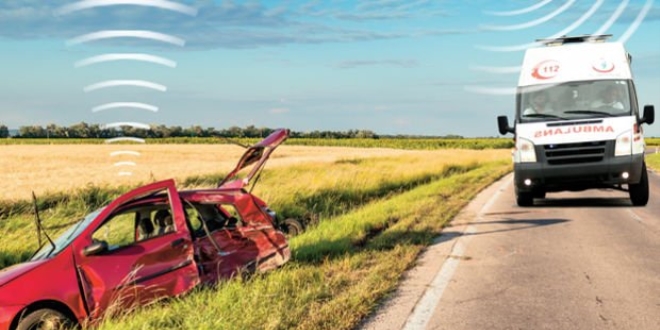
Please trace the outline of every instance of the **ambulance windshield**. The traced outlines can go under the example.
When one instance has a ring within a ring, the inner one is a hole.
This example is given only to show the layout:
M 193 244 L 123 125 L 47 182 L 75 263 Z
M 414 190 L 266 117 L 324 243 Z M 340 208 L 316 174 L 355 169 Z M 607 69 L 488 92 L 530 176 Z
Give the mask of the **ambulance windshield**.
M 631 114 L 631 101 L 629 93 L 629 83 L 625 80 L 601 80 L 597 81 L 579 81 L 560 84 L 526 86 L 519 89 L 518 113 L 522 121 L 557 120 L 626 116 Z

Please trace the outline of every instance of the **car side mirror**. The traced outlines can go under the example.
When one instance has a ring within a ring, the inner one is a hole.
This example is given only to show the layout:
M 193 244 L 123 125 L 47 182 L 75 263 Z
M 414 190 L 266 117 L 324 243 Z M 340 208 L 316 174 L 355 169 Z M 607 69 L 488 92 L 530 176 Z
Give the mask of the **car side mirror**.
M 498 126 L 500 134 L 505 135 L 508 133 L 514 133 L 514 129 L 511 127 L 509 125 L 507 116 L 498 116 L 497 118 L 498 122 Z
M 643 111 L 643 116 L 640 120 L 640 124 L 643 123 L 652 124 L 654 121 L 654 106 L 652 105 L 645 105 Z
M 97 255 L 102 253 L 108 251 L 109 247 L 108 248 L 108 243 L 104 241 L 95 241 L 90 245 L 88 246 L 83 249 L 83 254 L 86 256 Z

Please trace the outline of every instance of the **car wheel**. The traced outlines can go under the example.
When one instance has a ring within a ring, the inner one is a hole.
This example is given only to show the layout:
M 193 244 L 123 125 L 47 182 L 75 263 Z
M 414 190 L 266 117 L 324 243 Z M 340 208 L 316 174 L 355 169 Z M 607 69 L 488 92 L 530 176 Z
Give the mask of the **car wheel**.
M 643 164 L 642 168 L 642 172 L 640 182 L 636 184 L 629 184 L 629 194 L 631 202 L 635 206 L 644 206 L 648 203 L 649 197 L 649 189 L 648 176 L 645 164 Z
M 290 236 L 295 236 L 303 232 L 304 228 L 304 227 L 301 222 L 296 219 L 292 218 L 288 218 L 284 220 L 282 224 L 282 228 L 285 233 Z
M 20 320 L 16 329 L 19 330 L 36 330 L 59 329 L 69 329 L 74 327 L 74 322 L 62 313 L 56 310 L 46 308 L 42 308 L 31 312 Z

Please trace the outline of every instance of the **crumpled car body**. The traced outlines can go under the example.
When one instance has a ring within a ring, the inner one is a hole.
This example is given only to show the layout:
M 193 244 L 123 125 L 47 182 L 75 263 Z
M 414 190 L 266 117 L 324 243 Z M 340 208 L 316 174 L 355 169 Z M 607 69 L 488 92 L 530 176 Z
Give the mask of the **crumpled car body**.
M 244 189 L 261 169 L 272 151 L 288 137 L 288 130 L 282 129 L 276 131 L 260 142 L 248 148 L 236 167 L 216 188 L 196 190 L 179 191 L 172 179 L 141 186 L 119 197 L 107 205 L 91 213 L 53 240 L 53 244 L 46 243 L 29 261 L 0 270 L 0 329 L 27 329 L 45 324 L 48 318 L 60 323 L 71 324 L 91 324 L 105 316 L 162 298 L 178 296 L 201 284 L 209 284 L 244 273 L 267 271 L 281 266 L 289 260 L 291 255 L 286 237 L 278 228 L 265 202 Z M 236 178 L 237 172 L 250 165 L 254 165 L 249 174 L 240 180 Z

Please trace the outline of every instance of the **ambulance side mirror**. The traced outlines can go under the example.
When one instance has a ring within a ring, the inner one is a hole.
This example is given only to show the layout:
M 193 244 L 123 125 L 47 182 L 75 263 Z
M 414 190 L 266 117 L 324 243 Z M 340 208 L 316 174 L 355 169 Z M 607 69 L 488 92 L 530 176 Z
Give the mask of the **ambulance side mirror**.
M 654 122 L 654 106 L 652 105 L 645 105 L 643 111 L 643 116 L 640 120 L 640 124 L 644 123 L 651 124 Z
M 500 134 L 505 135 L 508 133 L 514 133 L 514 129 L 511 127 L 509 125 L 507 116 L 498 116 L 497 118 L 498 122 L 498 126 Z

